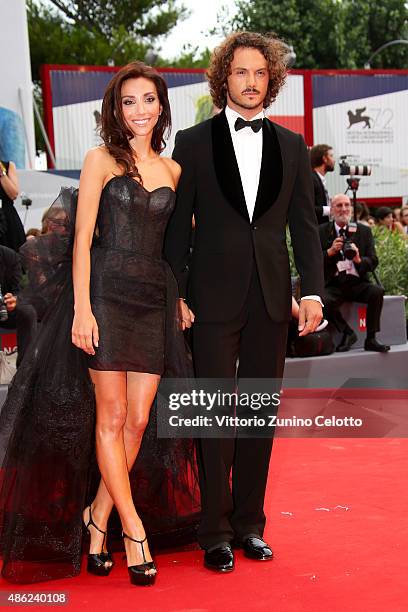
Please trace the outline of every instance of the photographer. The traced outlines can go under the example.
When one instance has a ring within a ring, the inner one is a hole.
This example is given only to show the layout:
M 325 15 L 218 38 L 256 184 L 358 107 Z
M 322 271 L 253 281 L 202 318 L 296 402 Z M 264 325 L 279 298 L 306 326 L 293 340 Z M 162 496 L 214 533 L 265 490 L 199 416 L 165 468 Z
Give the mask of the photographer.
M 35 334 L 37 330 L 37 317 L 36 312 L 33 307 L 27 304 L 19 304 L 17 297 L 20 287 L 22 273 L 20 261 L 19 257 L 15 251 L 4 246 L 0 246 L 0 282 L 2 298 L 2 303 L 5 307 L 7 311 L 7 320 L 0 320 L 0 327 L 7 329 L 16 329 L 17 333 L 17 345 L 18 349 L 17 366 L 19 365 L 24 353 Z
M 378 264 L 372 233 L 370 228 L 360 223 L 355 224 L 351 223 L 352 209 L 350 199 L 347 195 L 339 194 L 332 199 L 331 212 L 334 220 L 319 226 L 320 239 L 324 255 L 325 290 L 324 298 L 325 312 L 328 318 L 342 334 L 342 339 L 336 350 L 340 352 L 347 351 L 357 340 L 357 336 L 348 325 L 340 313 L 339 308 L 344 301 L 356 301 L 368 304 L 366 319 L 367 335 L 364 346 L 367 351 L 386 352 L 391 348 L 377 341 L 375 336 L 380 328 L 380 317 L 382 308 L 384 291 L 382 287 L 372 284 L 367 277 L 367 273 L 374 270 Z
M 15 164 L 11 162 L 0 161 L 0 244 L 17 251 L 26 240 L 24 228 L 19 216 L 14 206 L 14 201 L 17 197 L 19 193 L 19 188 Z

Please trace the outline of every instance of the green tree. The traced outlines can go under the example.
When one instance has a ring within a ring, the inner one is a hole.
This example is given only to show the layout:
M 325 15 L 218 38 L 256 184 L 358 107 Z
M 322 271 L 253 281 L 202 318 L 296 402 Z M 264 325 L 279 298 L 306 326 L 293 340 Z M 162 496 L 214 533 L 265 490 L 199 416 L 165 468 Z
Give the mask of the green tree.
M 80 64 L 105 65 L 111 60 L 120 65 L 131 59 L 144 58 L 147 49 L 146 45 L 130 38 L 128 34 L 120 28 L 114 33 L 111 42 L 99 33 L 87 29 L 83 26 L 75 26 L 66 22 L 62 17 L 45 8 L 41 8 L 29 0 L 28 7 L 28 24 L 30 45 L 31 65 L 33 80 L 38 83 L 40 76 L 40 68 L 42 64 Z
M 158 38 L 171 30 L 176 22 L 176 13 L 180 19 L 186 14 L 183 8 L 179 9 L 174 8 L 174 2 L 167 3 L 173 9 L 168 8 L 163 12 L 155 11 L 152 17 L 149 12 L 160 3 L 156 0 L 140 0 L 108 2 L 84 1 L 76 3 L 81 10 L 74 20 L 75 14 L 70 7 L 75 3 L 49 0 L 52 4 L 67 5 L 67 11 L 57 11 L 40 4 L 35 0 L 27 0 L 28 21 L 32 74 L 34 81 L 39 81 L 40 64 L 51 63 L 104 65 L 110 62 L 121 66 L 133 59 L 144 59 L 148 49 L 154 49 Z M 135 22 L 134 13 L 132 24 L 128 12 L 139 5 L 143 5 L 139 12 L 139 16 Z M 105 15 L 104 20 L 99 21 L 100 13 L 99 8 L 106 5 L 106 14 L 113 7 L 109 16 Z M 90 9 L 85 18 L 86 7 Z M 99 7 L 97 11 L 92 7 Z
M 211 52 L 207 47 L 204 51 L 199 51 L 199 48 L 186 43 L 182 48 L 181 52 L 177 57 L 168 59 L 161 58 L 157 63 L 163 67 L 192 68 L 207 68 L 210 61 Z
M 391 40 L 408 38 L 408 10 L 405 0 L 384 0 L 380 2 L 373 0 L 279 0 L 237 0 L 237 13 L 223 26 L 223 31 L 242 29 L 263 32 L 273 31 L 288 43 L 294 46 L 297 55 L 296 68 L 362 68 L 371 53 L 383 44 Z M 408 45 L 399 45 L 385 50 L 374 59 L 371 67 L 396 68 L 408 68 Z
M 79 0 L 75 1 L 49 0 L 47 5 L 41 3 L 41 0 L 26 0 L 28 21 L 32 76 L 35 86 L 35 97 L 38 105 L 42 108 L 42 95 L 40 83 L 40 68 L 42 64 L 75 64 L 106 65 L 110 63 L 121 66 L 134 59 L 144 60 L 148 50 L 154 50 L 160 38 L 170 31 L 178 21 L 186 15 L 184 7 L 177 7 L 174 1 L 164 3 L 160 0 Z M 36 148 L 44 150 L 44 142 L 40 131 L 36 123 Z
M 405 0 L 388 0 L 385 2 L 370 2 L 371 8 L 368 23 L 368 29 L 370 44 L 370 54 L 383 44 L 392 40 L 401 39 L 408 39 L 408 8 Z M 395 68 L 408 68 L 408 45 L 396 45 L 381 52 L 373 61 L 372 67 Z
M 390 231 L 385 227 L 377 225 L 372 229 L 374 238 L 377 255 L 379 260 L 379 264 L 376 271 L 383 285 L 387 295 L 408 295 L 408 244 L 405 235 Z M 408 316 L 408 301 L 406 304 L 406 311 Z
M 98 32 L 111 40 L 117 29 L 122 25 L 125 31 L 136 37 L 154 37 L 163 35 L 169 32 L 186 12 L 185 8 L 178 6 L 174 0 L 165 1 L 159 0 L 49 0 L 62 14 L 76 25 Z

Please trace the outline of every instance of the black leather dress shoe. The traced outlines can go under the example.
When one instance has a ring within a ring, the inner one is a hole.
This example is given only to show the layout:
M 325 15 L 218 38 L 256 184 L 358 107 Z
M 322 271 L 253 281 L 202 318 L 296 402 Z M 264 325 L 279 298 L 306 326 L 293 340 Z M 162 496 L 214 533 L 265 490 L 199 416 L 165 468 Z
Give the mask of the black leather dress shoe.
M 364 349 L 367 351 L 383 352 L 387 352 L 390 350 L 390 346 L 388 345 L 383 344 L 379 342 L 374 338 L 375 339 L 367 339 L 365 340 Z
M 233 571 L 234 567 L 234 555 L 230 546 L 226 544 L 221 545 L 210 549 L 210 551 L 205 551 L 204 558 L 204 566 L 209 569 L 218 572 L 225 573 Z
M 339 345 L 337 346 L 336 351 L 339 352 L 345 352 L 350 350 L 351 346 L 357 342 L 357 338 L 356 334 L 353 332 L 350 334 L 343 334 L 343 337 Z
M 269 545 L 260 538 L 256 537 L 248 537 L 243 541 L 241 545 L 244 551 L 244 555 L 249 558 L 262 561 L 273 560 L 273 552 Z

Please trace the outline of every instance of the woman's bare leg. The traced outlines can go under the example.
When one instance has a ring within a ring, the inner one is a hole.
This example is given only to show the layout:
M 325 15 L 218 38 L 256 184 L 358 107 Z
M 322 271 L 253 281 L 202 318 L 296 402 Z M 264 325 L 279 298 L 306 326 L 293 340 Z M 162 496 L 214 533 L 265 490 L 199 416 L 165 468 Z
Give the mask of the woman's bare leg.
M 92 511 L 95 522 L 104 531 L 115 499 L 119 495 L 119 501 L 115 501 L 125 533 L 141 541 L 145 535 L 141 521 L 136 512 L 131 494 L 128 473 L 135 462 L 149 417 L 150 411 L 160 379 L 158 375 L 142 373 L 102 372 L 90 371 L 95 384 L 97 405 L 97 456 L 102 477 L 97 494 L 92 504 Z M 128 561 L 128 565 L 135 565 L 143 562 L 142 548 L 125 539 Z M 146 560 L 152 560 L 146 542 L 144 546 Z M 126 399 L 123 399 L 123 382 L 126 382 Z M 103 535 L 95 539 L 96 545 L 100 546 Z M 120 392 L 118 393 L 117 379 L 120 380 Z M 126 478 L 123 477 L 126 468 Z
M 102 428 L 104 438 L 107 442 L 111 437 L 115 438 L 115 444 L 106 450 L 115 458 L 115 463 L 120 468 L 124 453 L 123 446 L 123 427 L 126 419 L 127 409 L 127 401 L 126 397 L 127 387 L 126 372 L 111 372 L 90 370 L 90 376 L 95 386 L 97 423 L 97 430 Z M 92 517 L 95 523 L 101 530 L 106 531 L 109 513 L 101 512 L 95 501 L 91 503 Z M 103 541 L 103 535 L 90 525 L 91 540 L 89 553 L 94 554 L 100 554 Z M 83 515 L 84 522 L 88 524 L 89 516 L 89 509 L 85 508 Z M 96 431 L 97 456 L 99 465 L 98 448 L 98 433 Z M 106 562 L 106 566 L 111 565 L 110 561 Z M 106 542 L 103 551 L 107 551 Z

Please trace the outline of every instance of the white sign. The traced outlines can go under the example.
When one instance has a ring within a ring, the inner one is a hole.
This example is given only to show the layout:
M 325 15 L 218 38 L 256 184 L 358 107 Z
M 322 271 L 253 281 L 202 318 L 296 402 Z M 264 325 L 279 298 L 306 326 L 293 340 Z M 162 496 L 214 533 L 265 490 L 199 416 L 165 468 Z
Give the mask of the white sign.
M 318 107 L 313 110 L 314 143 L 323 143 L 333 146 L 337 160 L 342 155 L 352 155 L 348 161 L 353 164 L 372 166 L 372 175 L 361 179 L 358 194 L 358 198 L 385 198 L 400 197 L 408 193 L 408 125 L 406 119 L 408 104 L 408 89 L 390 93 Z M 331 196 L 344 192 L 347 186 L 345 176 L 339 176 L 338 164 L 334 172 L 327 175 L 327 186 Z

